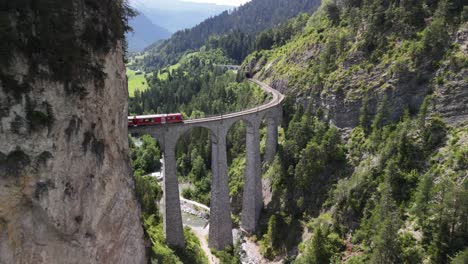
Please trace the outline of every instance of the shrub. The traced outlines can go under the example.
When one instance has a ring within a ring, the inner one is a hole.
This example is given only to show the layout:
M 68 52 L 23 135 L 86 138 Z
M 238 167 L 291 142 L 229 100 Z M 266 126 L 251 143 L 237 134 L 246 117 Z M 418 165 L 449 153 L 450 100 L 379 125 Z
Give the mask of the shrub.
M 452 257 L 450 264 L 464 264 L 468 263 L 468 249 L 465 249 L 457 254 L 453 259 Z
M 268 226 L 267 233 L 263 235 L 262 239 L 260 242 L 260 253 L 268 259 L 272 260 L 277 254 L 278 240 L 278 225 L 276 217 L 276 215 L 272 215 L 269 220 L 268 222 Z
M 183 263 L 171 248 L 168 247 L 165 241 L 163 226 L 155 217 L 156 216 L 152 215 L 147 217 L 144 216 L 144 227 L 150 239 L 152 244 L 150 254 L 150 258 L 152 262 L 160 263 L 183 264 Z
M 427 150 L 431 150 L 438 146 L 443 142 L 444 142 L 447 134 L 447 128 L 444 122 L 441 118 L 437 117 L 432 117 L 424 131 L 424 136 L 426 148 Z
M 155 177 L 147 176 L 142 176 L 138 174 L 140 173 L 135 173 L 135 186 L 136 194 L 141 206 L 144 215 L 154 215 L 155 219 L 159 221 L 159 212 L 156 203 L 161 199 L 162 195 L 162 190 L 160 186 Z
M 339 24 L 340 18 L 340 11 L 338 7 L 335 2 L 330 2 L 325 5 L 325 11 L 327 16 L 330 20 L 335 25 Z
M 183 263 L 204 264 L 208 264 L 208 260 L 206 256 L 201 248 L 200 242 L 196 236 L 193 232 L 189 227 L 184 227 L 184 235 L 186 242 L 185 248 L 181 249 L 176 249 L 176 253 L 179 257 Z
M 193 188 L 187 188 L 183 189 L 182 193 L 182 197 L 184 197 L 186 199 L 192 200 L 194 196 L 194 192 Z
M 239 264 L 241 263 L 239 257 L 239 249 L 237 245 L 233 248 L 234 247 L 229 247 L 227 248 L 223 251 L 219 251 L 212 249 L 211 248 L 211 252 L 220 260 L 220 263 L 227 264 Z
M 302 264 L 315 264 L 330 263 L 331 259 L 336 259 L 333 257 L 344 249 L 344 242 L 336 233 L 330 232 L 328 228 L 320 226 L 315 227 L 312 239 L 305 244 L 305 251 L 302 257 L 298 259 L 297 263 Z
M 420 54 L 421 56 L 426 57 L 431 57 L 432 61 L 438 61 L 442 57 L 444 53 L 448 43 L 449 37 L 447 30 L 447 26 L 443 18 L 436 17 L 427 28 L 423 31 L 421 40 L 423 44 L 424 48 L 424 54 Z
M 468 21 L 468 6 L 465 5 L 463 8 L 463 10 L 461 14 L 461 22 L 464 23 Z

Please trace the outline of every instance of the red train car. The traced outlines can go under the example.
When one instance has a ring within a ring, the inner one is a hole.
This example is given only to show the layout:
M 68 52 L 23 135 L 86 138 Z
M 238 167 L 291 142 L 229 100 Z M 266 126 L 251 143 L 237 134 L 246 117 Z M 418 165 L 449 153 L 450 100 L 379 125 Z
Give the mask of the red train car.
M 150 115 L 136 116 L 132 116 L 128 117 L 128 127 L 142 126 L 157 125 L 175 123 L 181 123 L 183 122 L 183 118 L 181 114 L 179 113 L 175 113 L 177 114 L 168 114 Z

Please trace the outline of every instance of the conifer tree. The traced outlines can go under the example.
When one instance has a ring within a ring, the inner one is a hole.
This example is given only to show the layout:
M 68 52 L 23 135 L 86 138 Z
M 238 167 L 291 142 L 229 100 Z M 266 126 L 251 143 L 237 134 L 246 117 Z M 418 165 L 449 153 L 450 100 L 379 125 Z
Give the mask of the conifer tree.
M 389 183 L 387 178 L 381 186 L 382 191 L 381 195 L 380 202 L 375 211 L 378 215 L 377 231 L 375 235 L 372 239 L 373 243 L 374 243 L 372 252 L 371 263 L 382 264 L 400 263 L 401 251 L 398 240 L 398 233 L 401 223 L 400 217 L 394 200 L 392 196 L 391 188 Z

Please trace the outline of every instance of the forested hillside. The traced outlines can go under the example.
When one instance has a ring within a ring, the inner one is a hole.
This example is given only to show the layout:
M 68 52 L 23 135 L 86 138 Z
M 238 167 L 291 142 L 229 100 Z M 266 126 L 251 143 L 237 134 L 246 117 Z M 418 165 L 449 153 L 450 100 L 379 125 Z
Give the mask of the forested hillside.
M 275 88 L 289 93 L 299 100 L 309 98 L 311 100 L 303 100 L 304 104 L 311 103 L 315 111 L 322 111 L 326 119 L 342 128 L 351 128 L 358 125 L 361 108 L 365 107 L 368 115 L 375 115 L 379 102 L 386 96 L 391 107 L 391 119 L 396 120 L 402 115 L 406 106 L 415 114 L 427 94 L 437 94 L 434 100 L 436 110 L 451 122 L 466 120 L 468 99 L 466 75 L 466 42 L 468 38 L 467 12 L 462 1 L 414 1 L 414 2 L 377 1 L 345 1 L 325 3 L 322 8 L 297 30 L 293 39 L 285 44 L 277 41 L 275 36 L 285 34 L 285 31 L 272 30 L 264 32 L 258 37 L 263 49 L 250 55 L 245 64 L 245 69 L 251 75 L 270 82 Z
M 285 21 L 297 15 L 302 12 L 310 12 L 316 9 L 320 2 L 315 0 L 254 0 L 232 11 L 226 11 L 219 15 L 208 19 L 193 28 L 176 32 L 171 38 L 160 45 L 155 45 L 147 50 L 150 55 L 145 57 L 143 66 L 149 69 L 156 69 L 176 63 L 186 51 L 195 51 L 203 46 L 210 36 L 232 34 L 243 34 L 242 39 L 236 38 L 238 40 L 236 44 L 249 48 L 249 43 L 255 40 L 255 34 L 266 29 Z
M 468 91 L 467 8 L 462 1 L 382 1 L 378 0 L 326 2 L 312 17 L 295 18 L 292 22 L 307 19 L 293 34 L 291 39 L 285 42 L 276 40 L 285 31 L 278 28 L 262 32 L 257 41 L 259 50 L 250 55 L 244 64 L 245 73 L 268 82 L 289 96 L 285 106 L 285 136 L 276 159 L 264 176 L 271 185 L 273 198 L 263 219 L 264 229 L 258 235 L 264 256 L 272 260 L 278 256 L 300 263 L 466 263 L 468 259 L 468 184 L 466 180 L 468 165 Z M 300 253 L 296 259 L 296 246 Z
M 129 112 L 133 114 L 152 113 L 166 113 L 181 112 L 187 117 L 196 117 L 233 112 L 250 107 L 259 103 L 263 102 L 262 93 L 260 89 L 250 84 L 243 80 L 237 83 L 237 74 L 214 66 L 216 64 L 231 63 L 231 60 L 224 55 L 222 51 L 218 50 L 214 50 L 207 52 L 197 52 L 188 54 L 181 58 L 177 65 L 170 66 L 159 71 L 149 77 L 148 83 L 150 87 L 147 91 L 136 91 L 134 97 L 130 99 Z M 256 90 L 255 94 L 252 93 Z

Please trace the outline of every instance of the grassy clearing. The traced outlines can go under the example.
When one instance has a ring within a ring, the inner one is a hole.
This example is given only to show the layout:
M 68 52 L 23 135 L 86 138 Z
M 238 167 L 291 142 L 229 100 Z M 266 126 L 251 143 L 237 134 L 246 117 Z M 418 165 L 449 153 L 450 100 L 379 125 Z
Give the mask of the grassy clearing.
M 180 63 L 176 63 L 178 64 L 172 65 L 170 66 L 163 69 L 164 70 L 159 71 L 158 75 L 158 79 L 162 80 L 166 80 L 168 77 L 168 72 L 171 72 L 177 69 L 181 66 Z
M 126 72 L 128 79 L 128 84 L 129 96 L 132 97 L 134 96 L 134 92 L 138 90 L 138 91 L 142 91 L 147 89 L 148 87 L 148 83 L 145 77 L 145 74 L 143 73 L 139 75 L 136 75 L 136 71 L 129 69 L 128 68 Z

